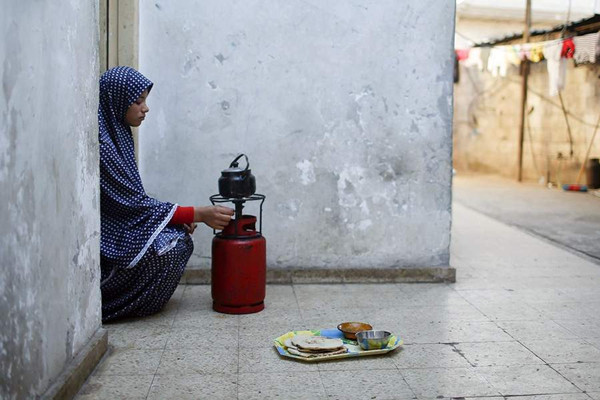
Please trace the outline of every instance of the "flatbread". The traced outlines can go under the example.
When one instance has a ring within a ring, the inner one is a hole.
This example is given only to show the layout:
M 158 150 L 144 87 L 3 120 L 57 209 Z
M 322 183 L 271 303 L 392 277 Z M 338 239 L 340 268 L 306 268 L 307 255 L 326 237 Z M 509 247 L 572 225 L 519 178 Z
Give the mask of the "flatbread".
M 298 348 L 293 345 L 291 339 L 293 338 L 288 338 L 284 340 L 284 343 L 283 343 L 286 348 L 290 349 L 290 348 L 298 350 L 296 349 Z
M 315 351 L 319 352 L 330 351 L 336 351 L 343 348 L 343 343 L 341 339 L 334 339 L 328 338 L 321 336 L 317 336 L 299 335 L 292 338 L 291 342 L 295 346 L 302 350 Z
M 334 355 L 347 353 L 348 349 L 344 347 L 344 348 L 339 350 L 330 352 L 312 353 L 308 353 L 297 350 L 293 348 L 289 348 L 287 349 L 289 353 L 295 355 L 306 358 L 313 358 L 324 357 Z

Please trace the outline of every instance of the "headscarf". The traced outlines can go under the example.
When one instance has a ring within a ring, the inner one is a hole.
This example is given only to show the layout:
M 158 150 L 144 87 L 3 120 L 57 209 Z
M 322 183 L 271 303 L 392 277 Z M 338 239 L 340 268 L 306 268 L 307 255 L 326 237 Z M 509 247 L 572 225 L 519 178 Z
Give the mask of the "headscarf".
M 158 201 L 148 196 L 144 190 L 134 156 L 134 144 L 131 129 L 124 121 L 127 110 L 140 96 L 146 90 L 151 91 L 153 83 L 137 71 L 129 67 L 119 66 L 108 70 L 100 77 L 100 100 L 98 113 L 100 153 L 101 219 L 101 237 L 100 246 L 102 266 L 112 268 L 131 268 L 135 266 L 170 220 L 176 208 L 174 204 Z M 168 239 L 176 241 L 181 232 L 172 232 L 173 237 Z

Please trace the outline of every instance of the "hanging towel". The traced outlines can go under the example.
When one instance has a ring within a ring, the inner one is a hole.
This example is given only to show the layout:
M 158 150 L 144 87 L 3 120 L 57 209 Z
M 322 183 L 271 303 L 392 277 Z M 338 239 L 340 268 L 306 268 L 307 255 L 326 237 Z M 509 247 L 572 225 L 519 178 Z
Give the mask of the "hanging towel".
M 522 45 L 516 46 L 517 51 L 521 62 L 525 60 L 529 60 L 530 58 L 531 47 L 532 47 L 530 43 Z
M 521 63 L 520 47 L 518 46 L 504 46 L 504 47 L 506 51 L 506 60 L 512 64 L 518 67 Z
M 600 32 L 579 36 L 573 38 L 575 45 L 575 50 L 573 58 L 576 64 L 591 63 L 595 63 L 597 55 L 597 46 L 600 35 Z
M 465 60 L 464 65 L 466 67 L 471 67 L 476 66 L 480 70 L 482 69 L 481 48 L 478 47 L 470 49 L 469 57 Z
M 564 87 L 566 74 L 567 60 L 561 56 L 563 49 L 563 43 L 559 42 L 550 43 L 544 46 L 543 51 L 544 56 L 547 61 L 547 66 L 549 81 L 549 96 L 556 96 Z
M 568 38 L 563 41 L 561 56 L 564 58 L 573 58 L 575 51 L 575 45 L 572 38 Z
M 487 69 L 488 68 L 489 73 L 490 71 L 494 77 L 500 76 L 505 77 L 507 73 L 507 58 L 505 49 L 502 47 L 495 47 L 490 50 Z
M 475 47 L 470 50 L 469 56 L 467 60 L 465 60 L 464 65 L 467 67 L 471 67 L 476 66 L 479 71 L 483 71 L 487 69 L 490 52 L 490 47 Z
M 529 53 L 529 60 L 532 62 L 536 63 L 541 61 L 544 59 L 543 50 L 543 45 L 539 44 L 532 44 Z
M 470 49 L 456 49 L 455 51 L 458 61 L 462 61 L 467 59 L 469 57 Z

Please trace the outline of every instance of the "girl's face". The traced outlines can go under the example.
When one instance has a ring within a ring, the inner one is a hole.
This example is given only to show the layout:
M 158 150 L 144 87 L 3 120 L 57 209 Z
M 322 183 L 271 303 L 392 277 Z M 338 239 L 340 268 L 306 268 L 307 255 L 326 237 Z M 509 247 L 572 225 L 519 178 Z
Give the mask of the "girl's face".
M 146 100 L 148 95 L 148 91 L 146 89 L 140 96 L 128 109 L 125 116 L 125 123 L 132 127 L 139 127 L 145 118 L 145 114 L 150 110 L 146 104 Z

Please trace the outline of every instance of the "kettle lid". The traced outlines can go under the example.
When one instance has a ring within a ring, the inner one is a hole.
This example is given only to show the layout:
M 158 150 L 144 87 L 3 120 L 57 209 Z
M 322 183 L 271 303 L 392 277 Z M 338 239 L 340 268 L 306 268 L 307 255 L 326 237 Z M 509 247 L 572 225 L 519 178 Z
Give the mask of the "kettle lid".
M 252 170 L 249 169 L 249 162 L 247 156 L 244 154 L 239 154 L 232 162 L 229 167 L 222 171 L 223 176 L 224 175 L 238 175 L 242 173 L 248 173 Z M 243 156 L 245 159 L 247 164 L 245 169 L 238 167 L 238 163 L 237 161 Z

